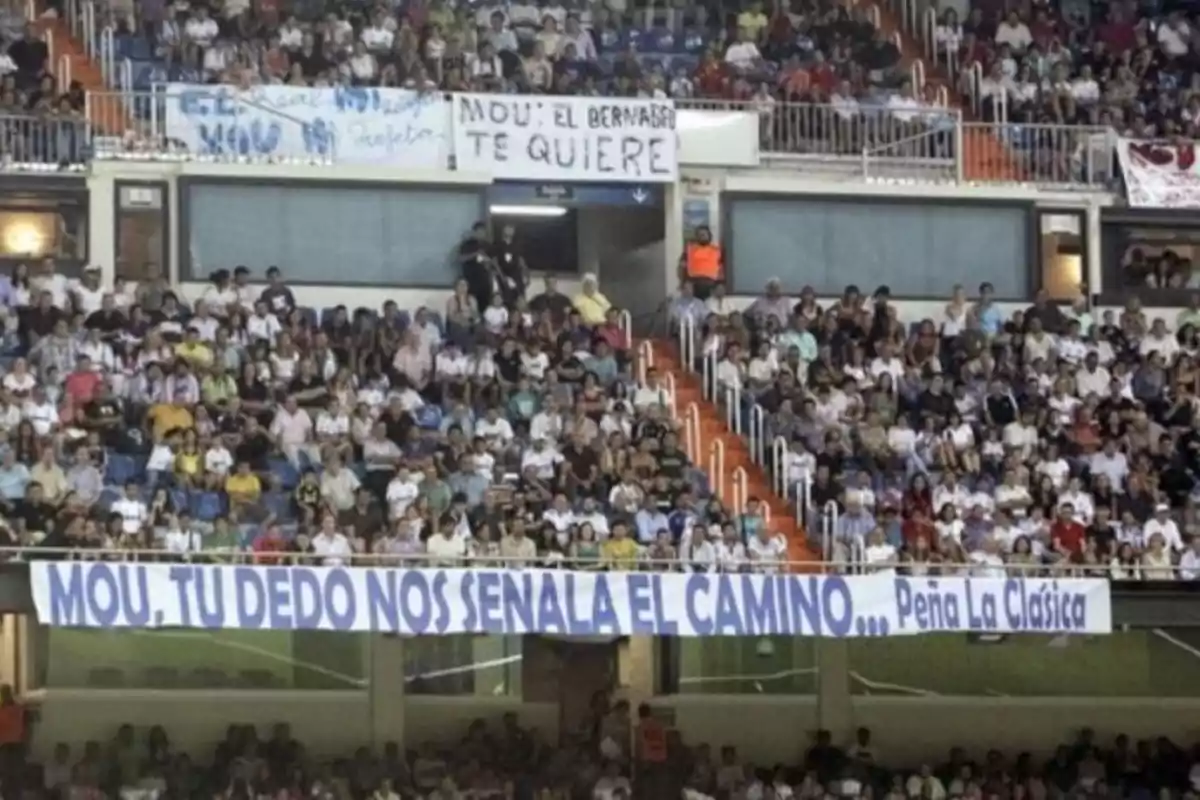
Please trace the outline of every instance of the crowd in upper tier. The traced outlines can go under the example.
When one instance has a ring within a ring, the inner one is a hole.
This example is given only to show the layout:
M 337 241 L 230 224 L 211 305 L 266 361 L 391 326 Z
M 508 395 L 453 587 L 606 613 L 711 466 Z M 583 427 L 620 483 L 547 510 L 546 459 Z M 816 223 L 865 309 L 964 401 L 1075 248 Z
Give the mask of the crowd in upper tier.
M 902 567 L 916 573 L 971 565 L 983 573 L 1003 574 L 1004 563 L 1032 573 L 1056 566 L 1123 579 L 1200 579 L 1200 426 L 1200 294 L 1173 319 L 1149 315 L 1134 298 L 1122 311 L 1093 311 L 1082 298 L 1068 307 L 1051 302 L 1042 292 L 1029 307 L 1004 310 L 987 282 L 971 298 L 961 286 L 932 318 L 901 320 L 885 285 L 868 298 L 852 285 L 833 303 L 821 304 L 810 289 L 790 298 L 774 282 L 747 308 L 723 296 L 721 288 L 704 303 L 687 288 L 670 309 L 682 328 L 695 331 L 697 349 L 731 402 L 760 405 L 765 412 L 766 442 L 782 437 L 789 452 L 778 464 L 793 492 L 810 493 L 806 520 L 812 532 L 824 528 L 832 554 L 874 568 Z

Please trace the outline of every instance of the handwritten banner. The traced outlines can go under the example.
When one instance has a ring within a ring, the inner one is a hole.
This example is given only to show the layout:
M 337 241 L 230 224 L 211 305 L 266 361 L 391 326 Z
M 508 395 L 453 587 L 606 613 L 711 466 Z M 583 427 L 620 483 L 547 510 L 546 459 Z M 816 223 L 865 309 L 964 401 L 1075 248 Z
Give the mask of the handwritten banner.
M 311 629 L 422 634 L 504 634 L 718 636 L 805 635 L 837 638 L 911 635 L 937 632 L 1110 634 L 1112 627 L 1109 581 L 1098 579 L 905 578 L 889 574 L 857 576 L 814 576 L 750 574 L 598 573 L 532 569 L 429 569 L 38 562 L 31 563 L 32 595 L 40 624 L 92 628 L 145 628 L 166 627 L 261 630 Z
M 1193 209 L 1200 208 L 1200 163 L 1197 158 L 1196 145 L 1194 141 L 1163 142 L 1120 139 L 1117 144 L 1118 159 L 1125 181 L 1127 198 L 1130 206 L 1140 208 Z
M 264 86 L 246 90 L 227 87 L 174 84 L 165 87 L 165 136 L 192 153 L 202 155 L 263 158 L 330 159 L 338 162 L 432 169 L 447 169 L 451 136 L 449 106 L 441 95 L 386 88 Z
M 671 182 L 678 178 L 678 142 L 675 105 L 668 100 L 469 94 L 452 94 L 455 161 L 459 169 L 488 173 L 499 179 L 554 181 Z

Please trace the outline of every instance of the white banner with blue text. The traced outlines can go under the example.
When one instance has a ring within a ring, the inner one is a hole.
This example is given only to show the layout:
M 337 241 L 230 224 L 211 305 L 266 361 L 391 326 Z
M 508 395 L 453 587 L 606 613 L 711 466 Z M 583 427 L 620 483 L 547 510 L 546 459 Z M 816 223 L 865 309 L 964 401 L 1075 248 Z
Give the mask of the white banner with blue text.
M 621 572 L 597 573 L 550 570 L 328 567 L 58 562 L 37 561 L 30 565 L 33 599 L 40 624 L 90 628 L 144 628 L 167 627 L 255 630 L 334 630 L 412 634 L 501 634 L 719 636 L 803 635 L 841 638 L 907 635 L 936 632 L 1110 634 L 1112 625 L 1109 583 L 1102 579 L 1069 579 L 795 575 Z
M 678 141 L 675 106 L 671 100 L 472 94 L 450 94 L 453 111 L 454 149 L 457 169 L 486 173 L 497 179 L 653 183 L 676 181 L 678 174 Z
M 245 90 L 222 86 L 172 84 L 165 87 L 164 134 L 192 154 L 224 157 L 316 159 L 350 163 L 447 170 L 451 140 L 449 107 L 442 95 L 388 88 L 263 86 Z

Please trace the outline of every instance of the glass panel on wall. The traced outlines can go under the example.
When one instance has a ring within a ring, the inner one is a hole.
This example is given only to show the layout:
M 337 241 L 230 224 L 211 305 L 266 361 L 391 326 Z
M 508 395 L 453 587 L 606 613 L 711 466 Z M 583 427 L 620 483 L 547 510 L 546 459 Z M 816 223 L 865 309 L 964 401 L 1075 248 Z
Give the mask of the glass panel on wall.
M 1200 288 L 1200 270 L 1196 266 L 1200 261 L 1200 229 L 1173 229 L 1154 227 L 1139 228 L 1132 227 L 1124 230 L 1119 250 L 1116 254 L 1119 260 L 1119 276 L 1121 288 L 1159 290 Z
M 117 190 L 118 202 L 116 212 L 116 259 L 115 274 L 117 278 L 129 281 L 146 281 L 156 278 L 166 266 L 166 242 L 169 237 L 165 185 L 118 184 Z
M 367 668 L 364 650 L 367 635 L 320 631 L 96 630 L 45 628 L 45 646 L 39 649 L 39 657 L 46 660 L 39 670 L 47 688 L 253 689 L 350 690 L 366 688 Z
M 1157 629 L 1116 633 L 1105 637 L 1017 635 L 992 639 L 946 634 L 878 639 L 850 639 L 849 643 L 852 693 L 920 698 L 929 696 L 1016 697 L 1200 697 L 1200 632 L 1184 629 Z
M 1063 213 L 1049 212 L 1039 214 L 1039 252 L 1041 263 L 1042 286 L 1054 300 L 1071 301 L 1078 297 L 1084 289 L 1086 278 L 1083 250 L 1085 217 L 1082 213 Z
M 677 666 L 677 692 L 681 694 L 778 694 L 801 695 L 816 694 L 817 676 L 814 639 L 791 637 L 719 637 L 699 638 L 683 637 L 667 641 L 667 646 L 673 648 L 674 661 Z
M 0 209 L 0 258 L 11 259 L 29 259 L 51 257 L 72 260 L 85 258 L 86 249 L 86 210 L 70 203 L 42 209 Z
M 948 296 L 957 283 L 975 289 L 984 276 L 994 284 L 998 298 L 1023 299 L 1029 295 L 1031 219 L 1029 205 L 919 203 L 760 199 L 727 195 L 728 214 L 722 236 L 730 259 L 730 275 L 735 293 L 759 294 L 770 279 L 781 279 L 784 291 L 793 294 L 810 285 L 818 294 L 840 294 L 849 283 L 869 292 L 882 283 L 889 286 L 893 296 Z
M 438 695 L 471 695 L 521 697 L 523 636 L 479 636 L 464 634 L 406 638 L 404 643 L 405 685 L 407 694 Z
M 270 266 L 279 265 L 290 283 L 345 284 L 376 286 L 451 286 L 460 272 L 456 257 L 458 244 L 483 214 L 482 194 L 473 189 L 320 188 L 310 185 L 192 182 L 180 188 L 185 198 L 181 266 L 183 280 L 208 280 L 213 270 L 243 264 L 259 279 Z

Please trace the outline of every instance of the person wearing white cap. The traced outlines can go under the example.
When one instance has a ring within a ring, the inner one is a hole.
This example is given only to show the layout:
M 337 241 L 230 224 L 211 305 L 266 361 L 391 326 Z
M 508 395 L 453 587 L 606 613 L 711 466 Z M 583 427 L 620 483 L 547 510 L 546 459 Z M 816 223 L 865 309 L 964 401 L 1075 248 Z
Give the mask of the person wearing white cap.
M 1151 537 L 1156 534 L 1162 535 L 1167 548 L 1175 553 L 1185 549 L 1178 525 L 1170 516 L 1170 507 L 1164 503 L 1155 505 L 1155 515 L 1143 525 L 1143 534 L 1145 541 L 1150 541 Z
M 605 322 L 607 312 L 611 307 L 609 300 L 599 291 L 597 278 L 595 273 L 584 273 L 582 280 L 582 291 L 574 297 L 573 304 L 585 324 L 592 326 L 600 325 Z

